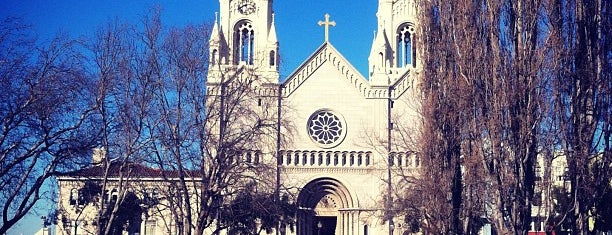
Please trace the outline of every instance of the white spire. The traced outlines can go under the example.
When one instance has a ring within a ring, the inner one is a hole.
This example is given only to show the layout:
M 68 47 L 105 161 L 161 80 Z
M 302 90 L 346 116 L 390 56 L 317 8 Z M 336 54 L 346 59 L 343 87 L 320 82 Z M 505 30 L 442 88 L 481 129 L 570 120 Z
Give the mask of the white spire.
M 275 24 L 275 15 L 273 12 L 271 15 L 271 23 L 270 30 L 268 36 L 268 43 L 272 43 L 274 44 L 278 43 L 277 34 L 276 35 Z
M 210 44 L 218 44 L 220 41 L 220 33 L 218 23 L 218 12 L 215 12 L 215 19 L 213 27 L 211 34 L 211 37 L 209 41 Z

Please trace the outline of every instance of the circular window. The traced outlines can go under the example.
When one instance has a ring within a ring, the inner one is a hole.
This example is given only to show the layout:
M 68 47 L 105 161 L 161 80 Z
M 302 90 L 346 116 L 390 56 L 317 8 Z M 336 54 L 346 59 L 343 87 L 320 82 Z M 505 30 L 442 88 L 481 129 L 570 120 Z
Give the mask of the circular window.
M 307 130 L 310 137 L 313 141 L 319 145 L 324 148 L 331 148 L 336 146 L 341 143 L 344 138 L 346 134 L 346 126 L 344 121 L 341 116 L 337 115 L 329 110 L 319 110 L 310 116 L 307 125 Z

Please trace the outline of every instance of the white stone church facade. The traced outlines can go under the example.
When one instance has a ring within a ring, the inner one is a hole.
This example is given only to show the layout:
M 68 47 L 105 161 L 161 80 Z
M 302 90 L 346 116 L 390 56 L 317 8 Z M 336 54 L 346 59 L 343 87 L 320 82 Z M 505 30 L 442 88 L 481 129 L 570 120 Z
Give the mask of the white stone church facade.
M 319 22 L 325 32 L 323 43 L 288 77 L 281 78 L 278 66 L 280 48 L 274 23 L 273 0 L 219 0 L 220 12 L 212 30 L 209 43 L 210 63 L 207 80 L 207 89 L 212 92 L 225 77 L 254 76 L 265 78 L 258 83 L 262 96 L 280 97 L 280 113 L 294 129 L 278 136 L 292 135 L 283 141 L 269 140 L 283 144 L 255 150 L 264 155 L 262 159 L 277 159 L 281 188 L 289 191 L 298 207 L 295 229 L 284 229 L 280 234 L 297 235 L 366 235 L 403 234 L 407 230 L 398 217 L 392 223 L 383 217 L 384 210 L 394 205 L 384 199 L 398 187 L 398 172 L 412 174 L 419 170 L 419 160 L 405 145 L 405 134 L 418 129 L 418 102 L 414 101 L 416 84 L 420 66 L 414 44 L 418 39 L 416 31 L 416 9 L 414 0 L 378 0 L 378 22 L 369 57 L 369 73 L 365 76 L 359 73 L 328 40 L 328 27 L 335 24 L 328 14 Z M 90 234 L 94 229 L 95 207 L 81 204 L 78 188 L 83 187 L 84 180 L 104 176 L 99 165 L 84 170 L 58 177 L 58 208 L 66 211 L 58 223 L 57 234 Z M 163 223 L 169 212 L 163 210 L 158 217 L 142 218 L 140 225 L 132 225 L 125 234 L 165 234 L 169 225 Z M 144 178 L 136 180 L 142 188 L 151 188 L 160 182 L 160 171 L 139 165 Z M 112 201 L 114 190 L 108 190 L 105 201 Z M 137 193 L 139 197 L 156 194 L 146 190 Z
M 378 26 L 369 57 L 369 73 L 366 78 L 356 70 L 328 40 L 328 27 L 336 24 L 327 15 L 318 23 L 325 29 L 325 39 L 320 47 L 286 78 L 280 78 L 278 67 L 279 44 L 276 33 L 272 0 L 220 0 L 220 17 L 215 22 L 210 41 L 210 66 L 208 79 L 209 87 L 217 86 L 225 72 L 249 70 L 266 79 L 260 86 L 274 92 L 280 90 L 282 106 L 280 113 L 289 120 L 294 128 L 291 140 L 279 148 L 280 182 L 285 188 L 292 188 L 298 205 L 297 228 L 293 234 L 304 235 L 342 234 L 352 235 L 389 234 L 389 229 L 394 228 L 392 234 L 404 233 L 400 219 L 391 225 L 383 217 L 383 210 L 390 205 L 383 202 L 389 191 L 388 178 L 397 172 L 395 168 L 400 165 L 405 169 L 417 171 L 419 160 L 407 150 L 397 147 L 405 145 L 389 143 L 389 139 L 398 139 L 393 132 L 393 119 L 400 117 L 408 123 L 405 128 L 418 128 L 417 123 L 409 123 L 417 114 L 418 102 L 411 102 L 419 68 L 414 43 L 416 39 L 416 8 L 412 0 L 378 0 Z M 275 156 L 275 148 L 264 152 Z

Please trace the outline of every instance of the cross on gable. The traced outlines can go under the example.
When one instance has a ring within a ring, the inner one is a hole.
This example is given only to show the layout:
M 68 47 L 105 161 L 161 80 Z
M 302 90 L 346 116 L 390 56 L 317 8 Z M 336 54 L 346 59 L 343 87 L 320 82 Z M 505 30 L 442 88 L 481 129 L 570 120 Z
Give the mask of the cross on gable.
M 329 28 L 329 26 L 334 26 L 336 25 L 335 21 L 329 21 L 329 19 L 330 15 L 326 13 L 325 16 L 325 21 L 318 21 L 318 25 L 320 26 L 324 26 L 325 28 L 325 42 L 328 42 Z

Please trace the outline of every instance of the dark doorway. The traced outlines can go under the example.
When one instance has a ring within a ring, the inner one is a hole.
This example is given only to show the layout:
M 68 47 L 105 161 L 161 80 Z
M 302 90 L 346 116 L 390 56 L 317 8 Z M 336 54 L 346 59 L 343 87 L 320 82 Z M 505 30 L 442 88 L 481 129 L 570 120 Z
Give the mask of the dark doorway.
M 315 219 L 313 229 L 314 229 L 313 234 L 314 235 L 335 235 L 336 224 L 337 222 L 337 217 L 333 216 L 316 216 Z

